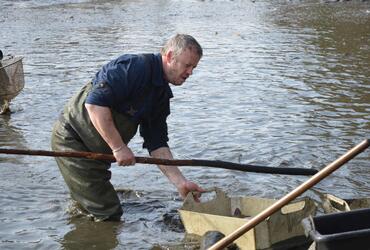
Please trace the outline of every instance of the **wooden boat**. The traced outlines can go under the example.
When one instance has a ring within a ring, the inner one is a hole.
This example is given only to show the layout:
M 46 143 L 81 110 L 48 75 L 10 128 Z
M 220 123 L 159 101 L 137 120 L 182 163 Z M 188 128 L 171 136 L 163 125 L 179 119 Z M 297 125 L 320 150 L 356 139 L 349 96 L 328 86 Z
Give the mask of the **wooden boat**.
M 229 197 L 219 189 L 215 189 L 216 195 L 214 199 L 204 202 L 196 203 L 190 194 L 179 211 L 181 219 L 188 234 L 194 234 L 200 236 L 204 235 L 210 231 L 218 231 L 227 236 L 243 225 L 252 217 L 256 215 L 277 201 L 272 199 L 253 197 Z M 305 236 L 304 229 L 301 223 L 302 219 L 316 214 L 317 207 L 315 202 L 309 198 L 302 198 L 294 201 L 284 207 L 235 241 L 236 245 L 243 250 L 270 249 L 288 249 L 305 245 L 310 244 L 310 240 Z
M 24 58 L 20 56 L 7 56 L 4 58 L 2 57 L 2 53 L 0 50 L 0 114 L 6 113 L 9 109 L 9 102 L 17 96 L 24 87 L 24 76 L 22 60 Z

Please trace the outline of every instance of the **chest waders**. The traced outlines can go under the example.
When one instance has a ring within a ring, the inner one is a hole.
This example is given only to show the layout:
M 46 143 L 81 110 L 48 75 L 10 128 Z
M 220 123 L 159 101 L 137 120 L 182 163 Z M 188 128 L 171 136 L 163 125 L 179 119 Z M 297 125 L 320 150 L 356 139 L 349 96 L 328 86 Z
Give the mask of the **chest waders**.
M 56 160 L 61 173 L 71 193 L 71 197 L 81 205 L 86 211 L 94 216 L 96 220 L 119 220 L 122 214 L 122 210 L 119 199 L 110 181 L 111 177 L 110 164 L 109 162 L 88 159 L 57 157 Z M 87 151 L 103 153 L 112 153 L 108 145 L 103 139 L 93 125 L 84 106 L 87 95 L 94 86 L 89 82 L 68 103 L 65 107 L 64 112 L 54 126 L 52 134 L 52 149 L 58 151 Z M 125 144 L 136 134 L 138 124 L 132 121 L 128 116 L 112 111 L 113 120 Z

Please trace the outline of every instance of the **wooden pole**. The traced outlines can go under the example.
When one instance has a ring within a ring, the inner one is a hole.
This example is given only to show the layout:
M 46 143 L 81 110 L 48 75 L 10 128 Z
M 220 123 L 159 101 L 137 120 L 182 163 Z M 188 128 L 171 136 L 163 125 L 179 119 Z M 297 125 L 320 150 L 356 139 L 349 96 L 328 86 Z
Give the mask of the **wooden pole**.
M 135 157 L 137 163 L 148 164 L 164 165 L 183 166 L 201 166 L 221 168 L 226 169 L 233 170 L 237 170 L 246 172 L 265 173 L 275 174 L 296 175 L 315 175 L 318 171 L 314 169 L 302 168 L 282 168 L 274 167 L 258 166 L 246 164 L 239 164 L 230 162 L 193 159 L 185 160 L 172 160 L 155 158 L 147 157 Z M 66 151 L 54 151 L 32 150 L 8 149 L 0 149 L 0 154 L 6 154 L 29 155 L 41 156 L 64 157 L 71 157 L 84 158 L 96 160 L 103 160 L 107 161 L 114 162 L 115 160 L 114 156 L 110 154 L 106 154 L 90 152 Z
M 223 249 L 244 234 L 271 215 L 280 209 L 291 201 L 296 198 L 310 188 L 329 175 L 334 171 L 350 160 L 363 151 L 370 145 L 370 140 L 368 139 L 362 142 L 350 150 L 345 154 L 327 166 L 298 187 L 276 202 L 272 205 L 261 212 L 232 233 L 219 241 L 209 248 L 208 250 L 219 250 Z

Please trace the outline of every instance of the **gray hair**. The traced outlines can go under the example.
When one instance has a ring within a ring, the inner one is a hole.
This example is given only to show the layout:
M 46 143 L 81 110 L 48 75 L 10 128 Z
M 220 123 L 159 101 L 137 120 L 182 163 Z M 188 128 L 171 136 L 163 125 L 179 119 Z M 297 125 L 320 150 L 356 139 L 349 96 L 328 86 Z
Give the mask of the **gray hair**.
M 185 49 L 189 49 L 197 53 L 197 55 L 201 58 L 203 54 L 203 51 L 199 43 L 192 36 L 185 34 L 178 34 L 173 37 L 169 39 L 161 49 L 161 54 L 164 55 L 171 49 L 173 50 L 174 56 L 176 56 L 182 53 Z

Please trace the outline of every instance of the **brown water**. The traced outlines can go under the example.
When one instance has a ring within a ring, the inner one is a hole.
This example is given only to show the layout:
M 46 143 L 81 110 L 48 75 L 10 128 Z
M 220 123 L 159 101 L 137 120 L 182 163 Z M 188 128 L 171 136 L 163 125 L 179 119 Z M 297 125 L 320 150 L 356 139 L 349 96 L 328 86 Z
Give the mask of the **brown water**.
M 209 1 L 143 0 L 139 1 L 1 0 L 0 5 L 0 48 L 6 53 L 23 55 L 26 81 L 25 89 L 11 104 L 12 114 L 0 116 L 0 147 L 50 150 L 51 128 L 64 104 L 76 90 L 92 77 L 99 66 L 125 52 L 157 52 L 164 41 L 176 32 L 191 33 L 203 46 L 205 55 L 195 73 L 184 86 L 173 89 L 175 96 L 169 121 L 170 143 L 176 158 L 201 158 L 282 167 L 300 167 L 320 169 L 369 136 L 370 130 L 370 3 L 360 1 L 326 3 L 315 1 L 273 1 L 221 0 Z M 118 189 L 134 190 L 121 195 L 125 214 L 123 223 L 93 223 L 66 213 L 71 201 L 53 158 L 1 155 L 0 160 L 0 249 L 148 249 L 155 243 L 177 242 L 183 238 L 183 231 L 176 224 L 176 210 L 181 204 L 174 189 L 154 166 L 139 165 L 127 168 L 112 166 L 114 186 Z M 209 168 L 188 167 L 183 169 L 185 175 L 205 188 L 218 187 L 233 195 L 251 195 L 279 198 L 307 179 L 306 177 L 246 173 Z M 369 149 L 319 184 L 314 188 L 345 198 L 370 197 Z M 135 137 L 130 145 L 137 155 L 147 155 L 141 148 L 141 138 Z

